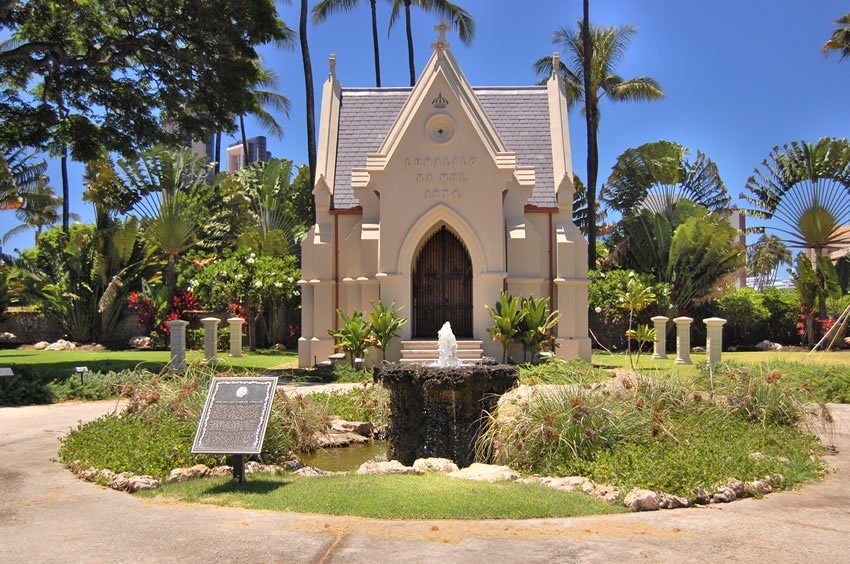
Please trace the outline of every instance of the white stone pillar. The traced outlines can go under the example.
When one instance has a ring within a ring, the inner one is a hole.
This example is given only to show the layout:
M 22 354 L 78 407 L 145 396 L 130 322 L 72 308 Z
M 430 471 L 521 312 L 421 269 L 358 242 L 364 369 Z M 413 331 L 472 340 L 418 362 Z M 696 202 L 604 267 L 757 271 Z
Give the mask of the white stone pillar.
M 676 325 L 677 354 L 674 364 L 693 364 L 690 355 L 690 328 L 693 318 L 683 316 L 672 319 Z
M 665 316 L 657 316 L 650 318 L 654 325 L 655 333 L 653 359 L 666 359 L 666 325 L 669 320 L 669 318 Z
M 722 350 L 722 329 L 727 320 L 721 318 L 713 317 L 703 320 L 707 330 L 707 340 L 706 345 L 707 359 L 709 364 L 715 364 L 721 362 Z
M 238 317 L 228 318 L 228 320 L 230 331 L 230 357 L 242 357 L 242 327 L 245 321 L 244 319 Z
M 216 355 L 217 349 L 217 332 L 220 321 L 219 318 L 211 317 L 201 319 L 204 330 L 204 362 L 209 364 L 218 362 L 218 359 Z
M 167 322 L 169 328 L 171 360 L 169 366 L 171 371 L 181 373 L 186 371 L 186 328 L 189 323 L 183 320 L 172 320 Z

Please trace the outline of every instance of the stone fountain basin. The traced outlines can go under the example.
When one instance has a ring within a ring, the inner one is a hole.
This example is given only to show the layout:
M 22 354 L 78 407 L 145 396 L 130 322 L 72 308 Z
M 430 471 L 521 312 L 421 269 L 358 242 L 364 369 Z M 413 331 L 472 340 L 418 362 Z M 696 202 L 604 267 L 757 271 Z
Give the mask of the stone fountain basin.
M 453 367 L 401 364 L 384 364 L 374 368 L 374 381 L 389 389 L 391 410 L 388 434 L 391 458 L 410 466 L 417 458 L 440 457 L 449 458 L 463 468 L 475 462 L 475 442 L 486 427 L 486 413 L 494 412 L 500 396 L 518 384 L 519 372 L 516 367 L 504 365 L 465 365 Z

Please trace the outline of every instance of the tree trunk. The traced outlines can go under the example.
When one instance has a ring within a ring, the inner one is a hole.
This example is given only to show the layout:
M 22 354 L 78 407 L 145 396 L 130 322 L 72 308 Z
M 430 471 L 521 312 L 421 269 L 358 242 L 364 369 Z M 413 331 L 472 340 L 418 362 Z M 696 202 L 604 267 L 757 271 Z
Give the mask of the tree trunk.
M 596 270 L 596 232 L 597 228 L 596 199 L 596 188 L 598 169 L 598 148 L 597 143 L 598 109 L 592 82 L 593 52 L 590 31 L 589 8 L 589 0 L 583 0 L 582 36 L 584 57 L 583 64 L 585 109 L 587 138 L 587 180 L 586 193 L 588 210 L 587 215 L 588 257 L 588 269 Z
M 315 183 L 316 161 L 315 113 L 314 102 L 314 93 L 312 69 L 307 36 L 308 10 L 308 5 L 307 0 L 301 0 L 301 7 L 299 33 L 305 79 L 307 124 L 308 161 L 310 173 L 310 181 L 308 189 L 312 191 Z
M 177 277 L 176 268 L 176 257 L 173 255 L 169 255 L 166 270 L 166 284 L 168 295 L 168 308 L 169 312 L 173 308 L 174 302 L 174 298 L 176 294 L 176 281 Z
M 381 87 L 380 59 L 379 52 L 379 43 L 377 23 L 376 4 L 376 0 L 371 0 L 371 9 L 372 23 L 373 41 L 374 59 L 376 79 L 376 87 Z
M 406 26 L 408 49 L 409 62 L 410 84 L 411 87 L 415 85 L 416 79 L 414 57 L 414 49 L 412 37 L 411 5 L 411 0 L 405 0 L 405 10 Z
M 215 158 L 216 162 L 214 170 L 215 175 L 221 171 L 221 148 L 222 134 L 220 130 L 215 133 Z
M 62 187 L 63 194 L 62 213 L 63 231 L 65 234 L 69 233 L 70 210 L 69 182 L 67 165 L 68 157 L 68 151 L 67 146 L 64 146 L 62 150 L 62 156 L 60 160 L 61 167 Z
M 250 158 L 248 148 L 247 139 L 244 121 L 244 117 L 241 113 L 239 116 L 240 129 L 242 142 L 243 152 L 243 162 L 242 166 L 247 166 L 250 162 Z

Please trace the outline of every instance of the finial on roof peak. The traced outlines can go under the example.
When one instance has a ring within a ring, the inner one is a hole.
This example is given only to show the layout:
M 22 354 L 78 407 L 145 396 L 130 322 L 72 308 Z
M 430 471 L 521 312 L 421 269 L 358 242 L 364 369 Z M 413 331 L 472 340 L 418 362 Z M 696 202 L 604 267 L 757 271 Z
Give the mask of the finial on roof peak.
M 432 49 L 443 51 L 448 50 L 449 46 L 448 42 L 446 40 L 446 32 L 451 31 L 451 26 L 448 25 L 445 20 L 441 20 L 440 24 L 433 28 L 440 33 L 436 42 L 432 44 Z
M 560 55 L 558 51 L 554 51 L 552 58 L 552 77 L 557 78 L 560 74 Z
M 336 79 L 336 54 L 329 54 L 329 77 Z

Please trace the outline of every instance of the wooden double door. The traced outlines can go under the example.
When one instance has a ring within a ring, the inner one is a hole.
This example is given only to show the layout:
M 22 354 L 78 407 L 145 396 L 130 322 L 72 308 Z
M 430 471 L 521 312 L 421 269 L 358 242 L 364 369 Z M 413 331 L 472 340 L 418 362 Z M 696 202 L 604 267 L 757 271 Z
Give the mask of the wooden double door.
M 417 258 L 413 274 L 413 337 L 436 339 L 438 331 L 446 321 L 450 322 L 455 336 L 462 338 L 472 338 L 472 268 L 470 256 L 464 246 L 452 232 L 442 225 L 426 242 Z

